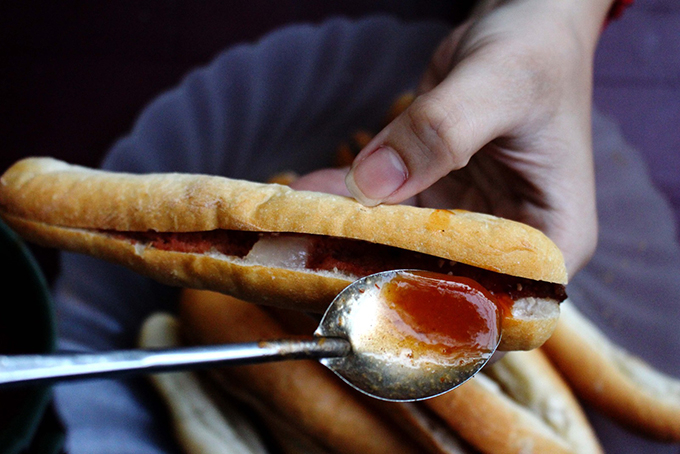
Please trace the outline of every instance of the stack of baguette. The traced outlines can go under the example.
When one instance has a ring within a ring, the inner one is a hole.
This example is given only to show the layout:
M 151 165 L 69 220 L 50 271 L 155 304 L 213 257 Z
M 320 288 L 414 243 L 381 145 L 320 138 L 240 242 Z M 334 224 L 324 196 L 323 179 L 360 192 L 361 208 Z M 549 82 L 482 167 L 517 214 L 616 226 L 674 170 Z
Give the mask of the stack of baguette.
M 598 453 L 602 451 L 588 422 L 570 389 L 539 350 L 510 352 L 479 375 L 453 391 L 423 402 L 395 403 L 371 399 L 349 387 L 319 363 L 312 361 L 296 361 L 224 368 L 199 375 L 195 372 L 174 375 L 193 376 L 198 383 L 209 383 L 212 390 L 202 400 L 213 403 L 211 413 L 220 413 L 220 402 L 227 400 L 246 410 L 254 427 L 259 428 L 263 446 L 272 444 L 286 452 L 369 453 L 459 453 L 474 452 L 507 453 L 543 452 L 560 453 Z M 158 339 L 173 337 L 172 343 L 201 344 L 232 343 L 312 334 L 315 322 L 284 310 L 260 307 L 219 293 L 196 290 L 184 290 L 179 316 L 160 315 L 153 316 L 144 327 L 141 338 L 143 346 L 162 346 Z M 185 446 L 197 444 L 195 437 L 215 445 L 213 450 L 187 452 L 231 452 L 232 437 L 223 437 L 223 446 L 216 442 L 219 437 L 204 437 L 203 431 L 193 432 L 186 427 L 197 423 L 186 415 L 187 411 L 173 410 L 177 431 Z M 167 385 L 167 374 L 151 378 L 173 409 L 195 405 L 200 400 L 187 393 L 187 388 Z
M 580 400 L 650 439 L 680 443 L 680 382 L 659 373 L 614 345 L 567 301 L 555 334 L 543 347 L 529 351 L 511 351 L 454 391 L 421 402 L 395 403 L 372 399 L 352 389 L 316 361 L 296 361 L 224 368 L 203 373 L 191 372 L 155 375 L 151 379 L 170 407 L 178 439 L 188 453 L 276 452 L 297 453 L 597 453 L 604 452 L 581 406 Z M 217 292 L 185 289 L 179 314 L 155 314 L 144 324 L 140 343 L 144 347 L 228 343 L 312 334 L 315 321 L 297 312 L 257 306 Z

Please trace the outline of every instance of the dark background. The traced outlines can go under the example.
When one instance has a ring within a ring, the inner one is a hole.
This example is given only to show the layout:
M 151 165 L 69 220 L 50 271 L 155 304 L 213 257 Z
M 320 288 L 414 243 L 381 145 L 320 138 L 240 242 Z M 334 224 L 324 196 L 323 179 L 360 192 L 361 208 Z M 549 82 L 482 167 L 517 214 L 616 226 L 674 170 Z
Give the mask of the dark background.
M 116 139 L 127 132 L 144 106 L 161 92 L 175 86 L 190 69 L 207 63 L 221 50 L 236 43 L 255 41 L 266 32 L 291 22 L 318 22 L 331 15 L 358 16 L 386 10 L 406 19 L 437 18 L 454 23 L 467 8 L 466 2 L 436 1 L 299 1 L 141 0 L 98 1 L 71 0 L 59 2 L 41 1 L 3 2 L 0 6 L 0 49 L 3 55 L 0 73 L 0 136 L 2 140 L 0 172 L 20 158 L 32 155 L 45 155 L 88 166 L 97 166 L 102 156 Z M 600 109 L 616 117 L 629 141 L 644 152 L 656 183 L 671 199 L 680 214 L 680 3 L 675 0 L 639 0 L 624 16 L 605 30 L 596 60 L 595 102 Z M 50 282 L 57 270 L 56 251 L 31 246 Z

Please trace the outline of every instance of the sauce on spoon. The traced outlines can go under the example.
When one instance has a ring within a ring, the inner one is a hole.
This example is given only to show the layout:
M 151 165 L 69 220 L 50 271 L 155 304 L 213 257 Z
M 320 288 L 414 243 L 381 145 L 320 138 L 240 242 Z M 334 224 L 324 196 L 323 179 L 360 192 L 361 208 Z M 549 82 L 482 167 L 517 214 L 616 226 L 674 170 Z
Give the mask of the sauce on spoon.
M 320 360 L 346 381 L 364 392 L 387 400 L 402 399 L 396 396 L 418 395 L 422 398 L 435 396 L 458 386 L 476 373 L 490 359 L 500 340 L 501 308 L 494 297 L 474 280 L 424 271 L 398 270 L 374 275 L 362 285 L 355 285 L 356 291 L 346 293 L 347 305 L 337 300 L 324 317 L 316 335 L 346 337 L 352 345 L 352 354 L 343 357 Z
M 427 358 L 443 364 L 458 365 L 493 351 L 500 337 L 500 319 L 497 305 L 493 296 L 476 282 L 468 278 L 450 276 L 421 271 L 415 271 L 408 274 L 398 275 L 384 285 L 381 292 L 387 308 L 385 315 L 401 337 L 400 345 L 410 350 L 413 358 Z

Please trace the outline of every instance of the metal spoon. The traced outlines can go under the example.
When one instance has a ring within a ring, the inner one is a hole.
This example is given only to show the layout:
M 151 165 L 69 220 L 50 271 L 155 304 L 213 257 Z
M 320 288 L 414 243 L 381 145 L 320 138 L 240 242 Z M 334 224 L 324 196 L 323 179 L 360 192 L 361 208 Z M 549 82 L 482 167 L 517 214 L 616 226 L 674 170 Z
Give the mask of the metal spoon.
M 214 366 L 239 365 L 294 359 L 317 359 L 355 388 L 378 399 L 393 401 L 412 401 L 432 397 L 455 388 L 476 374 L 491 357 L 501 339 L 499 334 L 491 347 L 461 364 L 453 364 L 447 359 L 450 355 L 413 355 L 413 341 L 409 353 L 404 351 L 404 336 L 396 330 L 384 311 L 386 306 L 381 289 L 394 280 L 407 275 L 413 275 L 414 270 L 395 270 L 375 274 L 359 279 L 344 289 L 332 302 L 311 339 L 277 340 L 237 344 L 163 349 L 145 349 L 90 353 L 66 353 L 0 356 L 0 387 L 42 384 L 66 380 L 117 376 L 125 374 L 154 373 Z

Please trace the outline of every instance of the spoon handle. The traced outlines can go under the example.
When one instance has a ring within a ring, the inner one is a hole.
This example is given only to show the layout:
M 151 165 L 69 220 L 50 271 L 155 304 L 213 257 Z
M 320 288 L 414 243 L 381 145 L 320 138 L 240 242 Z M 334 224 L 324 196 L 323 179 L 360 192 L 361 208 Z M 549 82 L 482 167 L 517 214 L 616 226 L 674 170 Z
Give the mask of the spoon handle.
M 60 381 L 70 379 L 107 377 L 124 374 L 165 372 L 221 365 L 241 365 L 293 359 L 315 359 L 344 356 L 350 353 L 351 347 L 347 340 L 339 338 L 313 337 L 314 338 L 264 341 L 249 343 L 161 349 L 149 349 L 127 350 L 93 353 L 64 353 L 0 356 L 0 389 L 4 387 Z

